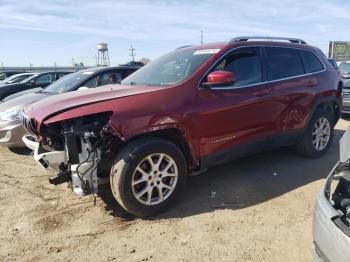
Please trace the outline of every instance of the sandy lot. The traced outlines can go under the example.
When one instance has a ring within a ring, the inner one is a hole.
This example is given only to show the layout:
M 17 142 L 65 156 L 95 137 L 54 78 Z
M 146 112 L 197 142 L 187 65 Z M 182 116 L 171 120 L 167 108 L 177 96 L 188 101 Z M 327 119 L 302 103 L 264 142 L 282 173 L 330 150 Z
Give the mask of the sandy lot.
M 172 207 L 169 211 L 149 220 L 134 219 L 117 207 L 108 192 L 98 198 L 95 207 L 91 196 L 79 198 L 64 185 L 55 187 L 49 184 L 47 179 L 51 174 L 36 166 L 31 156 L 19 155 L 0 147 L 0 261 L 128 261 L 312 261 L 311 250 L 312 241 L 311 228 L 313 207 L 316 196 L 326 176 L 338 158 L 338 142 L 344 130 L 349 126 L 349 122 L 340 119 L 336 127 L 335 138 L 331 149 L 324 158 L 316 160 L 306 159 L 286 148 L 249 157 L 213 168 L 201 175 L 190 178 L 187 190 L 181 200 Z

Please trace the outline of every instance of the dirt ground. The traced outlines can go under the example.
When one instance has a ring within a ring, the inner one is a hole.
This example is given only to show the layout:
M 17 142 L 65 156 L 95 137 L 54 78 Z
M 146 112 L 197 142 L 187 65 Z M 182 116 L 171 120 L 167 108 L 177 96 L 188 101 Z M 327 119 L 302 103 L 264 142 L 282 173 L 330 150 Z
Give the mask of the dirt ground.
M 312 241 L 311 227 L 314 202 L 324 179 L 338 158 L 338 141 L 345 129 L 350 125 L 348 121 L 340 120 L 336 127 L 335 138 L 331 149 L 323 159 L 312 160 L 301 157 L 288 148 L 280 149 L 249 157 L 213 168 L 201 175 L 190 178 L 187 190 L 181 200 L 168 211 L 153 219 L 145 220 L 132 218 L 116 206 L 108 192 L 98 198 L 94 207 L 92 196 L 79 198 L 64 185 L 54 187 L 48 183 L 47 179 L 51 174 L 38 167 L 31 156 L 15 154 L 4 148 L 0 149 L 0 261 L 166 261 L 312 261 L 311 249 Z

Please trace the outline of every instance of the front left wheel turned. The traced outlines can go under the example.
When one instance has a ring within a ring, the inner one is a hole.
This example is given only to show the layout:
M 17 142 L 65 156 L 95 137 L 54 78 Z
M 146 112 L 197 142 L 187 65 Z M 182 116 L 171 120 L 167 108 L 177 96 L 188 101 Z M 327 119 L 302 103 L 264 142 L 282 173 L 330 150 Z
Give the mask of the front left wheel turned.
M 110 182 L 112 192 L 118 203 L 128 212 L 139 217 L 146 217 L 154 215 L 166 209 L 170 203 L 176 199 L 184 188 L 187 180 L 187 168 L 185 159 L 181 150 L 174 144 L 166 140 L 158 138 L 149 138 L 136 140 L 125 147 L 118 155 L 111 169 Z

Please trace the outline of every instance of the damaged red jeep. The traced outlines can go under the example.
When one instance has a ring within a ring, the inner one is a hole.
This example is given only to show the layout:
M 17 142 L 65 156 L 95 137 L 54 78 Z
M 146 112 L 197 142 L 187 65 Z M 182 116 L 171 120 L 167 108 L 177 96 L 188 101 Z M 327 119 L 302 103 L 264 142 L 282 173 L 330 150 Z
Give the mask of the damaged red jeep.
M 23 115 L 23 124 L 30 133 L 22 138 L 26 145 L 35 151 L 33 158 L 44 167 L 56 167 L 58 174 L 50 179 L 51 184 L 69 183 L 73 191 L 79 195 L 98 193 L 100 181 L 108 180 L 115 199 L 127 211 L 139 217 L 151 216 L 165 209 L 184 189 L 188 175 L 198 173 L 210 167 L 248 154 L 281 146 L 295 146 L 300 153 L 311 158 L 320 157 L 326 153 L 331 144 L 334 126 L 339 119 L 342 87 L 336 72 L 319 49 L 308 45 L 300 39 L 255 37 L 237 37 L 228 42 L 182 47 L 155 60 L 123 80 L 121 85 L 110 85 L 103 88 L 79 91 L 55 96 L 33 104 Z

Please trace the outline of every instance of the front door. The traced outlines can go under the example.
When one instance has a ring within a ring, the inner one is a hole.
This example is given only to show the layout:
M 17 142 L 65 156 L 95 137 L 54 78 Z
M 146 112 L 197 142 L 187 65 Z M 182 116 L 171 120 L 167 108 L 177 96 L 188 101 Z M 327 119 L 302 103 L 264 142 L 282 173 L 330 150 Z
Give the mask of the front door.
M 260 47 L 248 47 L 246 48 L 239 48 L 229 53 L 218 62 L 209 73 L 218 70 L 231 71 L 235 76 L 235 81 L 233 85 L 229 86 L 221 86 L 208 88 L 200 87 L 198 92 L 199 112 L 198 116 L 200 151 L 202 157 L 208 157 L 215 156 L 214 162 L 223 162 L 236 155 L 243 154 L 248 151 L 258 151 L 263 149 L 265 140 L 273 131 L 273 118 L 272 118 L 274 107 L 271 101 L 270 89 L 264 84 L 266 76 L 263 67 L 263 63 Z M 202 81 L 206 81 L 207 74 Z

